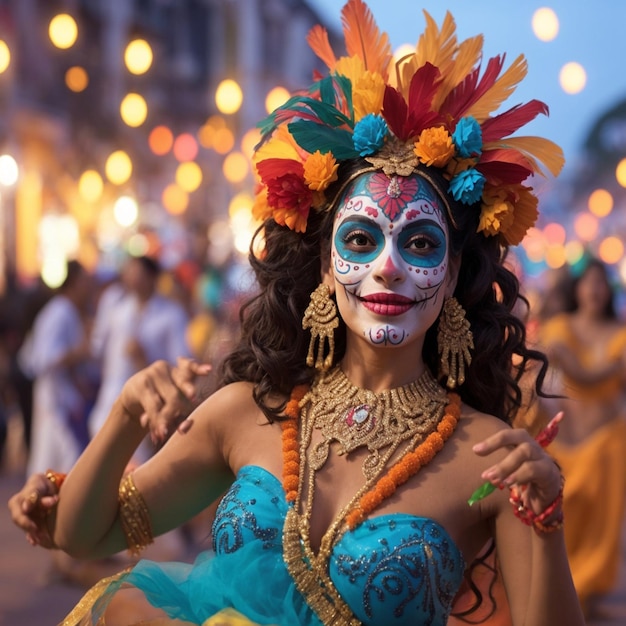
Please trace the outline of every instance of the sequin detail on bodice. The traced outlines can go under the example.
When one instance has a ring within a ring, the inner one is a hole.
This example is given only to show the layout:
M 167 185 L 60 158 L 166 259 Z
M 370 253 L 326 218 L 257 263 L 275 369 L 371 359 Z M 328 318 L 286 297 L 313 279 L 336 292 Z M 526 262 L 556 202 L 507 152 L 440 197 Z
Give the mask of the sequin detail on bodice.
M 354 530 L 342 534 L 334 547 L 329 564 L 329 574 L 336 588 L 359 620 L 365 625 L 444 625 L 463 577 L 464 563 L 461 553 L 444 528 L 431 519 L 403 514 L 392 514 L 372 517 Z M 259 466 L 245 466 L 239 472 L 236 480 L 220 504 L 213 527 L 213 536 L 216 558 L 232 553 L 252 542 L 258 542 L 260 552 L 258 578 L 263 579 L 263 553 L 282 552 L 282 526 L 288 508 L 280 480 Z M 319 623 L 312 615 L 312 624 Z

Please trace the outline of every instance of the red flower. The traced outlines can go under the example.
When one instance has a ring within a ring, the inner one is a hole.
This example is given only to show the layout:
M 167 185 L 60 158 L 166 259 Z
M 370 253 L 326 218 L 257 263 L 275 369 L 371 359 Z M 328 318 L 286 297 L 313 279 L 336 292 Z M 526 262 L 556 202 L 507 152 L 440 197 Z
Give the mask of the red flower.
M 297 232 L 305 232 L 307 219 L 313 200 L 313 193 L 306 185 L 301 177 L 294 173 L 289 173 L 267 181 L 267 194 L 269 206 L 273 209 L 275 221 L 282 225 L 286 225 Z
M 380 206 L 387 217 L 392 221 L 398 218 L 408 203 L 414 200 L 419 184 L 417 179 L 393 176 L 391 178 L 382 172 L 376 172 L 370 178 L 367 184 L 368 190 L 371 194 L 373 200 Z

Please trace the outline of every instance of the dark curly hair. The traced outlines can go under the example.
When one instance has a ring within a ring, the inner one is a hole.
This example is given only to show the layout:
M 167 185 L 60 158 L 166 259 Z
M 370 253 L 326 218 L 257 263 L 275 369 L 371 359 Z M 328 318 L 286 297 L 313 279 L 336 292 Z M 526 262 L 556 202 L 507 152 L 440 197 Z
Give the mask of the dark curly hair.
M 295 385 L 312 382 L 315 371 L 305 365 L 310 335 L 302 327 L 302 319 L 311 294 L 321 281 L 323 259 L 329 259 L 334 211 L 319 212 L 311 210 L 305 233 L 297 233 L 268 219 L 257 232 L 254 238 L 265 237 L 262 252 L 254 255 L 255 242 L 251 245 L 250 262 L 258 283 L 258 292 L 240 309 L 241 341 L 220 366 L 218 380 L 220 385 L 242 380 L 254 383 L 254 399 L 270 420 L 279 419 L 285 404 L 276 401 L 277 397 L 287 398 Z M 520 295 L 518 278 L 504 265 L 507 252 L 496 237 L 486 237 L 477 231 L 479 209 L 454 202 L 449 198 L 458 229 L 453 227 L 449 215 L 450 255 L 461 258 L 455 296 L 466 311 L 474 337 L 473 361 L 466 372 L 466 381 L 458 390 L 463 401 L 475 408 L 510 423 L 522 403 L 522 392 L 518 383 L 529 362 L 535 360 L 542 362 L 536 384 L 536 392 L 543 397 L 541 388 L 547 367 L 547 359 L 543 354 L 527 347 L 525 325 L 511 312 Z M 342 194 L 344 182 L 369 165 L 361 160 L 341 163 L 338 180 L 327 191 L 327 197 L 338 198 Z M 427 331 L 423 354 L 424 360 L 433 373 L 438 374 L 437 325 Z M 335 361 L 341 360 L 345 349 L 345 327 L 341 322 L 335 338 Z M 428 175 L 447 198 L 447 181 L 428 169 Z M 517 355 L 521 364 L 513 367 L 513 355 Z

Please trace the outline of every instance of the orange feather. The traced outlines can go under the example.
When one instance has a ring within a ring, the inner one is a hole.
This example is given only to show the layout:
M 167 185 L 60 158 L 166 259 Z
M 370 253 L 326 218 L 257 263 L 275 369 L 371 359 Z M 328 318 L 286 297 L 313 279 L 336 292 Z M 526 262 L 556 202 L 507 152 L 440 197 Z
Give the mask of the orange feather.
M 392 50 L 387 33 L 381 33 L 370 10 L 362 0 L 351 0 L 342 8 L 342 21 L 347 53 L 350 57 L 355 55 L 363 60 L 366 70 L 377 72 L 387 79 L 389 67 L 392 57 Z
M 335 67 L 336 61 L 335 55 L 329 42 L 327 30 L 318 24 L 311 28 L 306 38 L 309 45 L 313 51 L 329 68 L 331 70 Z

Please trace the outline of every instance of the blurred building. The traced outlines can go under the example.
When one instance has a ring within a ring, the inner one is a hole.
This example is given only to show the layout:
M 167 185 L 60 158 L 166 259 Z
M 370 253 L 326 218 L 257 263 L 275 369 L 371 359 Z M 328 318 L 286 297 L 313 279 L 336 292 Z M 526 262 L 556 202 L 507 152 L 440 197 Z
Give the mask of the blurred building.
M 251 195 L 254 183 L 248 159 L 259 135 L 250 130 L 266 114 L 265 100 L 275 87 L 293 90 L 308 85 L 319 62 L 304 43 L 307 32 L 321 17 L 303 0 L 0 0 L 0 154 L 12 158 L 20 174 L 14 184 L 3 183 L 0 160 L 0 223 L 5 266 L 24 280 L 43 273 L 53 277 L 65 258 L 76 256 L 91 268 L 114 263 L 122 248 L 163 255 L 165 263 L 180 261 L 194 244 L 187 240 L 212 229 L 216 249 L 235 245 L 244 251 L 249 240 Z M 286 96 L 279 89 L 273 107 Z

